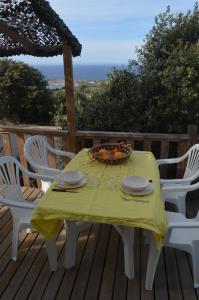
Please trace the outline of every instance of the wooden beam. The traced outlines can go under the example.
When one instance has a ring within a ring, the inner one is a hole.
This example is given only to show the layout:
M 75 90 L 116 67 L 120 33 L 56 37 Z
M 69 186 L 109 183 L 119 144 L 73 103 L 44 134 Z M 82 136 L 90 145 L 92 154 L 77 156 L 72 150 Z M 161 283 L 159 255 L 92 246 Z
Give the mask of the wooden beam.
M 74 92 L 73 76 L 72 61 L 72 52 L 71 48 L 68 43 L 66 39 L 63 42 L 63 55 L 64 67 L 65 83 L 66 99 L 67 115 L 67 119 L 68 137 L 67 146 L 68 150 L 75 152 L 76 152 L 76 138 L 75 117 L 75 113 Z
M 57 47 L 55 46 L 42 46 L 35 44 L 29 40 L 29 39 L 22 35 L 17 32 L 17 30 L 13 29 L 13 27 L 9 25 L 5 22 L 1 20 L 0 21 L 0 32 L 1 32 L 6 36 L 11 38 L 14 42 L 19 43 L 24 46 L 25 49 L 30 52 L 34 54 L 40 51 L 46 53 L 50 53 L 53 51 L 57 50 Z

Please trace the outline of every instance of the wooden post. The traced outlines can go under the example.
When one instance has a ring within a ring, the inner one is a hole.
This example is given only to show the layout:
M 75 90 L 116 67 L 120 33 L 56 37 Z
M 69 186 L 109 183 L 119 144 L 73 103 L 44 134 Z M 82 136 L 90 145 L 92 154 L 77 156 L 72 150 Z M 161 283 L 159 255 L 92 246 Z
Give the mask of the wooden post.
M 188 125 L 188 131 L 190 146 L 191 146 L 197 143 L 197 126 L 195 125 Z
M 67 150 L 71 151 L 76 152 L 76 138 L 75 117 L 75 113 L 74 92 L 73 76 L 72 61 L 72 53 L 71 48 L 68 43 L 66 39 L 63 42 L 63 57 L 64 65 L 65 85 L 66 97 L 67 117 L 68 138 L 67 145 L 68 145 Z

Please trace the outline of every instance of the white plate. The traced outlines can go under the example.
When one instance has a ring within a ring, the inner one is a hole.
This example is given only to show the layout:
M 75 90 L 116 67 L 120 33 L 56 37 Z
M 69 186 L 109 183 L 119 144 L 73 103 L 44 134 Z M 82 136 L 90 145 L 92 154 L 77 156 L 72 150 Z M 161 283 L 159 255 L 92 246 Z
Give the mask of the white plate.
M 71 184 L 78 184 L 83 178 L 83 176 L 81 172 L 73 170 L 70 171 L 66 171 L 61 173 L 58 177 L 61 183 L 61 181 L 64 183 L 69 184 L 73 185 Z
M 148 187 L 150 183 L 146 178 L 139 176 L 127 176 L 124 180 L 122 184 L 122 185 L 130 190 L 134 191 L 138 192 L 136 191 L 141 191 Z
M 87 180 L 86 177 L 84 177 L 80 180 L 81 181 L 75 184 L 69 184 L 65 182 L 62 181 L 58 178 L 55 180 L 56 186 L 64 188 L 69 188 L 71 189 L 80 187 L 86 184 Z
M 135 195 L 146 195 L 152 193 L 154 189 L 153 188 L 152 182 L 151 184 L 149 181 L 149 185 L 144 189 L 140 191 L 137 191 L 130 189 L 122 184 L 121 189 L 124 192 L 128 194 Z

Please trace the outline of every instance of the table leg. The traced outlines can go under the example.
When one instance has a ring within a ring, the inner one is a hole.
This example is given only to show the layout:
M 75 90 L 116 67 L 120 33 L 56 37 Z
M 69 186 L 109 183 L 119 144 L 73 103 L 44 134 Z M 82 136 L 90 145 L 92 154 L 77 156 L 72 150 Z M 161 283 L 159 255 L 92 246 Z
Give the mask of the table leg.
M 149 250 L 147 266 L 146 278 L 145 285 L 145 289 L 148 290 L 152 290 L 155 273 L 161 251 L 158 250 L 156 246 L 154 238 L 151 232 L 151 236 L 149 246 Z
M 114 226 L 115 228 L 121 236 L 123 241 L 124 247 L 124 267 L 126 276 L 130 279 L 133 279 L 134 277 L 134 228 L 130 227 L 115 225 Z
M 65 260 L 65 268 L 68 269 L 73 268 L 71 267 L 75 266 L 76 258 L 76 252 L 77 240 L 80 232 L 87 229 L 91 226 L 91 223 L 86 222 L 82 222 L 66 221 L 68 232 L 67 241 L 66 241 Z
M 56 245 L 56 241 L 55 239 L 53 240 L 46 240 L 46 248 L 48 256 L 50 267 L 50 268 L 52 271 L 56 271 L 58 267 L 57 256 Z
M 76 258 L 76 248 L 77 240 L 79 233 L 77 230 L 75 222 L 71 221 L 66 221 L 67 225 L 68 233 L 65 250 L 65 268 L 68 269 L 72 268 L 75 264 Z

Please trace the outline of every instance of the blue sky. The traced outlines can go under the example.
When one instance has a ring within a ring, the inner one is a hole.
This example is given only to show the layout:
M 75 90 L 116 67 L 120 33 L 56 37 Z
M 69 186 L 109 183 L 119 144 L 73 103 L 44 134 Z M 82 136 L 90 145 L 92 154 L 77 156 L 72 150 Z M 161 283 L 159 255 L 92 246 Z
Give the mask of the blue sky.
M 49 0 L 50 4 L 53 8 L 60 16 L 73 33 L 79 40 L 83 47 L 81 56 L 73 59 L 75 64 L 127 64 L 129 59 L 136 58 L 135 48 L 143 43 L 145 36 L 153 26 L 155 16 L 164 11 L 169 4 L 173 12 L 185 12 L 189 9 L 193 8 L 194 4 L 194 0 L 105 0 Z M 26 62 L 32 65 L 41 64 L 62 64 L 62 56 L 58 56 L 53 58 L 35 58 L 28 56 L 22 56 L 15 59 Z

